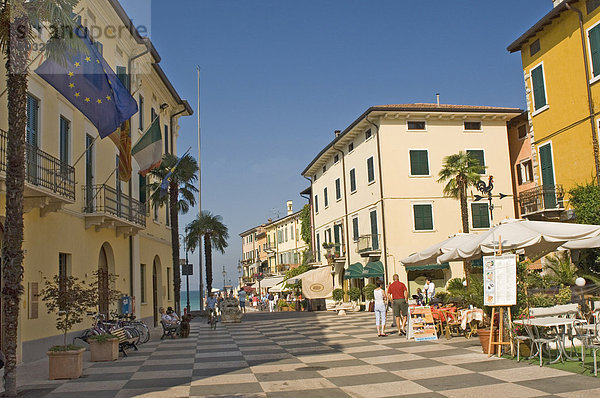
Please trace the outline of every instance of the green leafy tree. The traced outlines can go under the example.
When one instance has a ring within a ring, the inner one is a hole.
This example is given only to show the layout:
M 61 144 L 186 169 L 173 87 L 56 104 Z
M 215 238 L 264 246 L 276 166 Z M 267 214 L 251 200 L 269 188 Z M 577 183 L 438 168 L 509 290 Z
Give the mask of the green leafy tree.
M 348 289 L 348 294 L 351 301 L 357 301 L 359 300 L 361 295 L 361 291 L 360 288 L 356 287 L 355 287 Z
M 365 299 L 368 301 L 370 301 L 374 299 L 374 289 L 377 287 L 373 284 L 367 284 L 363 289 L 363 291 L 365 295 Z
M 462 227 L 464 233 L 469 233 L 469 225 L 467 199 L 467 190 L 469 186 L 474 186 L 480 179 L 480 173 L 485 167 L 480 165 L 478 160 L 462 150 L 458 153 L 445 157 L 442 168 L 438 174 L 438 182 L 445 184 L 443 191 L 445 196 L 458 199 L 460 203 Z M 463 265 L 467 283 L 470 283 L 470 263 L 464 260 Z
M 337 288 L 332 291 L 332 295 L 333 299 L 337 302 L 341 302 L 343 300 L 344 294 L 344 290 L 340 288 Z
M 187 247 L 193 252 L 200 243 L 202 238 L 204 238 L 204 249 L 206 269 L 206 280 L 207 292 L 210 293 L 212 289 L 212 250 L 215 249 L 223 254 L 228 246 L 227 241 L 229 237 L 228 228 L 223 224 L 221 215 L 215 215 L 208 211 L 202 211 L 202 213 L 186 227 L 186 235 L 185 239 Z
M 169 216 L 171 224 L 171 238 L 173 273 L 173 284 L 175 304 L 175 311 L 181 314 L 180 303 L 180 297 L 181 277 L 179 259 L 180 248 L 179 237 L 179 214 L 185 214 L 189 211 L 190 207 L 195 205 L 195 195 L 198 191 L 194 184 L 197 180 L 198 165 L 195 159 L 191 155 L 187 154 L 180 159 L 171 154 L 165 154 L 160 166 L 149 173 L 154 177 L 154 182 L 150 184 L 151 200 L 154 206 L 169 206 Z M 161 193 L 160 185 L 163 180 L 170 173 L 167 195 Z
M 26 109 L 31 48 L 35 36 L 32 31 L 32 24 L 39 24 L 43 26 L 60 27 L 64 32 L 72 31 L 76 28 L 73 11 L 79 1 L 75 0 L 5 0 L 0 3 L 0 50 L 6 62 L 7 95 L 8 103 L 8 129 L 6 150 L 7 174 L 5 184 L 6 195 L 4 232 L 2 247 L 2 318 L 0 322 L 3 328 L 3 351 L 5 355 L 4 380 L 5 395 L 11 397 L 17 396 L 16 355 L 20 297 L 23 292 L 22 280 L 23 276 L 23 196 L 25 176 L 25 138 L 27 114 Z M 66 64 L 66 58 L 85 48 L 77 35 L 52 35 L 44 45 L 43 55 L 61 64 Z
M 576 222 L 578 223 L 600 225 L 600 186 L 592 183 L 582 185 L 578 185 L 569 191 L 569 204 L 574 210 Z M 587 249 L 579 251 L 579 257 L 575 264 L 588 274 L 593 275 L 597 278 L 600 278 L 600 249 Z
M 311 222 L 311 218 L 310 207 L 307 203 L 303 208 L 300 213 L 301 227 L 301 236 L 303 241 L 311 248 L 312 243 Z

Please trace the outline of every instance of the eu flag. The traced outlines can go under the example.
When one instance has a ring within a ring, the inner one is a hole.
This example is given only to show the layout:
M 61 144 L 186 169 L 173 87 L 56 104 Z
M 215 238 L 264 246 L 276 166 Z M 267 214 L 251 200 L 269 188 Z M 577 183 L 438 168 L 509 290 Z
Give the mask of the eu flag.
M 88 118 L 97 129 L 101 137 L 104 138 L 114 132 L 122 123 L 138 112 L 137 104 L 129 91 L 118 78 L 88 37 L 86 32 L 81 29 L 76 32 L 88 49 L 87 54 L 81 53 L 66 57 L 65 65 L 61 65 L 50 59 L 46 60 L 35 72 L 51 85 Z

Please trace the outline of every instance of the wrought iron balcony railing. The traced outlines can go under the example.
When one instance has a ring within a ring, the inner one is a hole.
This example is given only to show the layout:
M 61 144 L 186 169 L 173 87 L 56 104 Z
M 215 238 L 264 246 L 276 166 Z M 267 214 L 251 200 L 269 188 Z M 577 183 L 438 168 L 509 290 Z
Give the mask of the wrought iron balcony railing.
M 140 226 L 145 227 L 146 221 L 145 205 L 144 204 L 113 188 L 106 185 L 83 186 L 83 192 L 85 200 L 84 213 L 104 213 Z
M 75 200 L 75 171 L 74 167 L 52 156 L 33 145 L 26 143 L 25 146 L 26 168 L 25 173 L 25 182 L 36 188 L 40 188 L 73 201 Z M 0 171 L 7 172 L 7 148 L 8 134 L 5 130 L 0 130 Z
M 551 186 L 547 185 L 543 185 L 524 191 L 519 194 L 518 199 L 521 215 L 525 216 L 533 213 L 537 213 L 548 210 L 560 210 L 564 209 L 564 191 L 562 185 L 555 185 Z
M 359 237 L 357 241 L 357 253 L 364 253 L 375 252 L 380 251 L 380 234 L 370 234 L 368 235 L 364 235 Z

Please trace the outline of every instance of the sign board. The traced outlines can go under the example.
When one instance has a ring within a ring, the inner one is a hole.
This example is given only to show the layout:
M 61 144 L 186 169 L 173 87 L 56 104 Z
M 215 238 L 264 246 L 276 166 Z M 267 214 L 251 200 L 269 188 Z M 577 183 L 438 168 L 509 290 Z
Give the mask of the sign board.
M 516 305 L 517 295 L 517 282 L 516 269 L 517 257 L 513 253 L 499 256 L 483 256 L 483 263 L 484 289 L 484 305 L 489 306 L 511 306 Z
M 182 275 L 186 276 L 189 275 L 193 275 L 193 264 L 182 264 L 181 268 L 182 272 Z
M 409 332 L 407 338 L 413 338 L 417 341 L 422 341 L 437 340 L 437 335 L 432 312 L 430 306 L 420 306 L 416 307 L 409 307 L 408 318 L 409 326 L 408 324 Z

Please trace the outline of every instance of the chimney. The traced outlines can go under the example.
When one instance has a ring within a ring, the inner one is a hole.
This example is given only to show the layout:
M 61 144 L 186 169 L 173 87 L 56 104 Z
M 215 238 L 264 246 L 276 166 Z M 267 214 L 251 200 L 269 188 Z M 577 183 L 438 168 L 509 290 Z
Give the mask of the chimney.
M 341 130 L 336 130 L 334 131 L 335 137 L 339 137 L 339 136 L 341 132 Z
M 436 93 L 437 106 L 440 106 L 440 93 Z
M 553 7 L 556 7 L 557 6 L 565 0 L 553 0 Z
M 287 215 L 291 215 L 293 212 L 293 203 L 290 199 L 288 202 L 287 200 Z
M 270 218 L 268 218 L 268 222 L 269 224 L 272 223 L 272 219 Z

